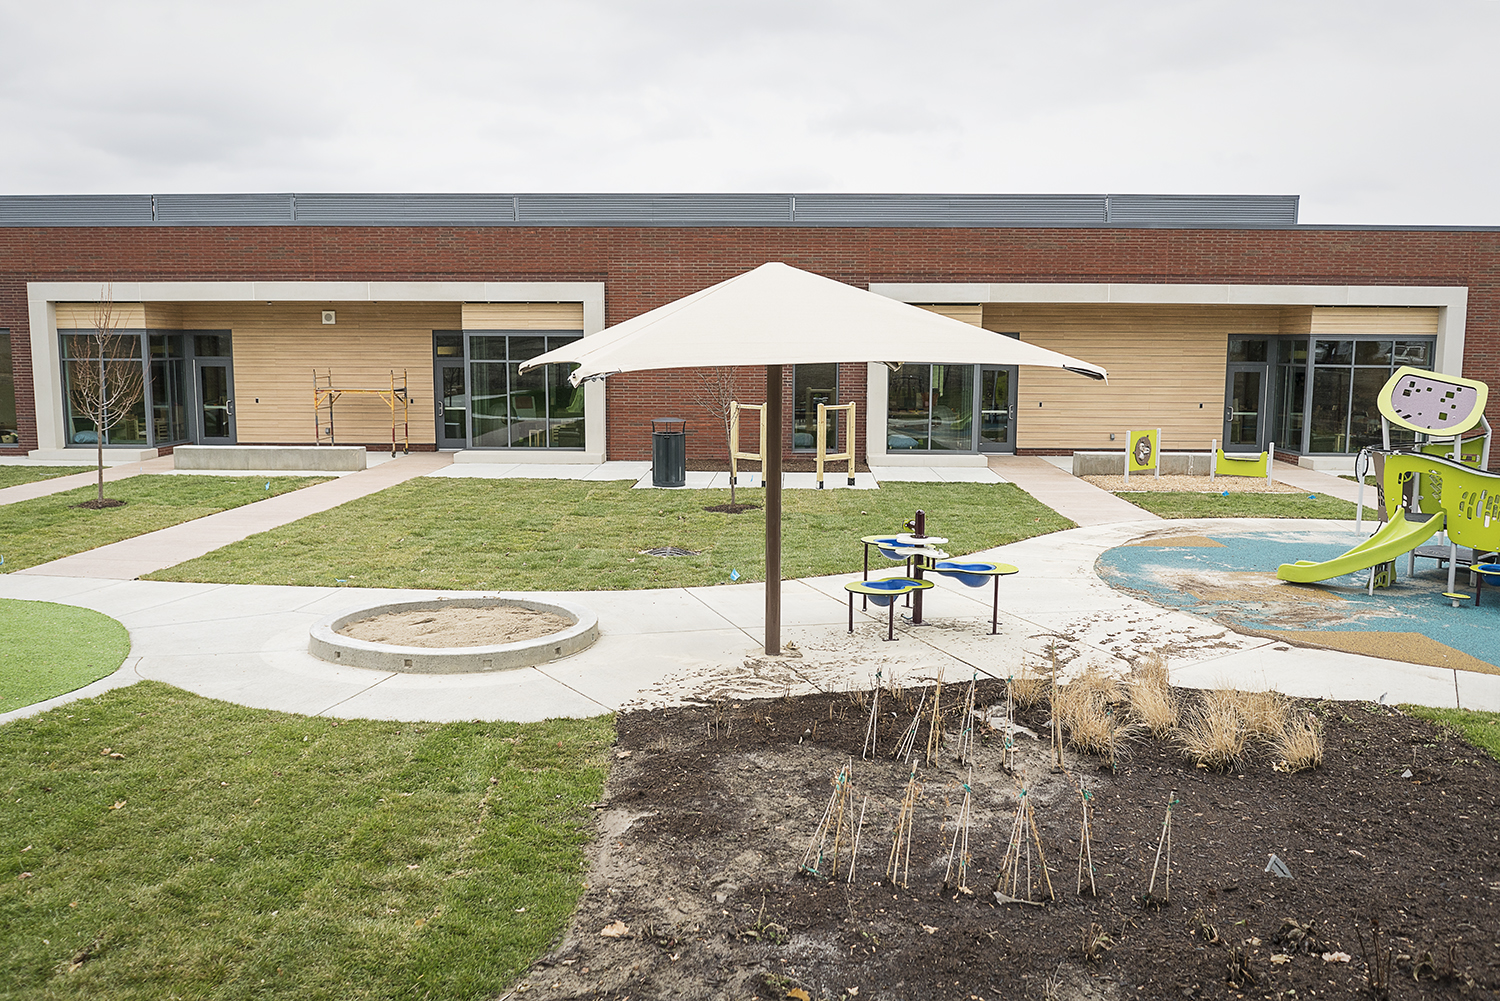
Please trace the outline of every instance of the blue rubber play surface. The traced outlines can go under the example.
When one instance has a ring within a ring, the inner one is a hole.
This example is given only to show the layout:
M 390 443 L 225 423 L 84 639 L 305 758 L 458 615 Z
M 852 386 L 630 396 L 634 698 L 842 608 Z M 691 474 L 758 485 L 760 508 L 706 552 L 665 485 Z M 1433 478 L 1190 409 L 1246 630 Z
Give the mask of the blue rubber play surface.
M 1500 674 L 1500 586 L 1484 589 L 1479 608 L 1469 599 L 1456 608 L 1441 593 L 1448 590 L 1448 571 L 1431 559 L 1418 557 L 1415 574 L 1408 574 L 1408 557 L 1396 559 L 1397 578 L 1393 586 L 1366 593 L 1369 571 L 1364 570 L 1317 584 L 1291 584 L 1276 578 L 1277 566 L 1299 560 L 1324 561 L 1341 555 L 1365 537 L 1350 530 L 1237 531 L 1228 525 L 1196 534 L 1160 537 L 1108 550 L 1097 561 L 1097 571 L 1107 583 L 1160 605 L 1208 617 L 1240 632 L 1280 638 L 1396 660 Z M 1455 590 L 1474 595 L 1466 568 L 1459 568 Z

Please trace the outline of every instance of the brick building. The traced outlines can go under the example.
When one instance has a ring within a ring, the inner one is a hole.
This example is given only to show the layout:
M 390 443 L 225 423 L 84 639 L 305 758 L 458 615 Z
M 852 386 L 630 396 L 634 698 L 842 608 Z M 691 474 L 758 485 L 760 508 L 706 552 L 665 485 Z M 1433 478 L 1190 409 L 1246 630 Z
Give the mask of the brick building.
M 697 400 L 705 374 L 686 369 L 625 375 L 571 390 L 562 371 L 520 375 L 517 362 L 774 259 L 1106 366 L 1108 386 L 1056 371 L 980 367 L 925 355 L 917 342 L 899 372 L 877 365 L 798 366 L 786 377 L 787 450 L 811 448 L 817 401 L 859 403 L 854 443 L 861 460 L 887 464 L 983 464 L 987 453 L 1116 449 L 1130 427 L 1162 427 L 1164 449 L 1262 449 L 1271 441 L 1282 455 L 1336 468 L 1380 435 L 1373 395 L 1397 365 L 1414 365 L 1500 384 L 1500 229 L 1299 225 L 1296 197 L 908 195 L 326 195 L 0 196 L 0 353 L 0 453 L 57 456 L 94 446 L 96 431 L 70 399 L 70 378 L 104 289 L 146 385 L 142 400 L 107 433 L 109 446 L 131 456 L 189 443 L 308 443 L 333 437 L 340 443 L 389 444 L 394 412 L 415 448 L 448 448 L 516 462 L 649 458 L 651 417 L 674 415 L 690 420 L 690 465 L 723 459 L 723 442 Z M 760 373 L 739 372 L 742 402 L 761 402 Z M 343 391 L 328 414 L 321 387 Z

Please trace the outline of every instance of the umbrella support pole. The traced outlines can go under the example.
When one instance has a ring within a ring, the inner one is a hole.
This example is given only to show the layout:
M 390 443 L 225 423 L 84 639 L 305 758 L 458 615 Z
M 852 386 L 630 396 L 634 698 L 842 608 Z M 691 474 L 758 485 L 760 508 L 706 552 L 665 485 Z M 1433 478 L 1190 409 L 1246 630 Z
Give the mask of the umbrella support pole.
M 765 442 L 763 463 L 765 498 L 765 655 L 774 656 L 781 654 L 780 626 L 781 622 L 782 417 L 783 365 L 767 365 L 766 370 L 766 399 L 763 423 Z

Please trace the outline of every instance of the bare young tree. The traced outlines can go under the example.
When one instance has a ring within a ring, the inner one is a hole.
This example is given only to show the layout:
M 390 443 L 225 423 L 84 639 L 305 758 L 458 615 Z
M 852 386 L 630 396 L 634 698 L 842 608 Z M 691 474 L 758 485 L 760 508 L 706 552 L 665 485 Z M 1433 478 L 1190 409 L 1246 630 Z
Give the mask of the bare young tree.
M 731 469 L 733 465 L 731 435 L 733 404 L 736 399 L 735 369 L 729 365 L 701 369 L 692 391 L 693 400 L 706 410 L 721 426 Z M 730 507 L 736 507 L 736 484 L 731 480 L 730 488 L 731 492 Z
M 118 330 L 123 318 L 112 304 L 112 286 L 106 286 L 95 306 L 91 332 L 74 336 L 68 382 L 73 411 L 89 418 L 95 429 L 97 464 L 97 498 L 89 507 L 105 507 L 103 447 L 109 431 L 130 417 L 144 390 L 142 362 L 135 349 L 134 337 L 119 335 Z

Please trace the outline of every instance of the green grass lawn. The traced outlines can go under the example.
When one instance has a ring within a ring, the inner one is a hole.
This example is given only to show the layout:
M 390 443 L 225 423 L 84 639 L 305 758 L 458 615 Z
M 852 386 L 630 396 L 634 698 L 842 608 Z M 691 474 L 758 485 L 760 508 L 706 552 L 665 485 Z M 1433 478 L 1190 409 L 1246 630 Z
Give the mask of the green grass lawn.
M 1410 705 L 1406 705 L 1401 708 L 1410 714 L 1444 725 L 1456 731 L 1468 741 L 1500 761 L 1500 713 L 1457 709 L 1443 709 Z
M 123 507 L 90 510 L 75 506 L 97 496 L 97 487 L 90 486 L 0 507 L 0 571 L 8 572 L 36 565 L 304 487 L 327 479 L 302 477 L 240 477 L 147 475 L 106 483 L 105 497 L 126 501 Z
M 601 793 L 613 728 L 608 718 L 527 723 L 418 724 L 312 718 L 231 706 L 151 681 L 0 727 L 0 966 L 0 999 L 105 998 L 122 1001 L 168 998 L 471 999 L 496 997 L 561 932 L 581 892 L 590 809 Z
M 1315 500 L 1306 494 L 1232 492 L 1225 496 L 1215 493 L 1179 492 L 1132 492 L 1118 492 L 1119 497 L 1159 516 L 1171 519 L 1212 518 L 1274 518 L 1351 519 L 1355 518 L 1355 504 L 1323 495 L 1316 495 Z M 1375 509 L 1367 503 L 1366 517 L 1373 517 Z
M 2 464 L 0 468 L 0 488 L 14 486 L 82 472 L 97 471 L 84 466 L 31 466 Z
M 116 671 L 131 648 L 127 631 L 117 620 L 88 609 L 47 602 L 0 599 L 0 714 L 77 689 Z
M 631 589 L 728 583 L 732 569 L 746 582 L 764 580 L 764 512 L 729 515 L 703 510 L 728 501 L 727 491 L 635 490 L 627 483 L 544 480 L 496 480 L 419 478 L 242 541 L 205 556 L 150 575 L 151 579 L 270 584 L 525 590 Z M 897 483 L 876 491 L 798 490 L 784 493 L 783 575 L 789 578 L 860 570 L 863 552 L 860 536 L 895 531 L 920 508 L 927 512 L 928 533 L 950 538 L 945 550 L 959 555 L 1074 526 L 1012 485 Z M 641 550 L 666 545 L 700 552 L 699 556 L 666 558 L 642 555 Z M 762 501 L 761 491 L 739 491 L 740 500 Z M 882 573 L 897 566 L 876 556 Z

